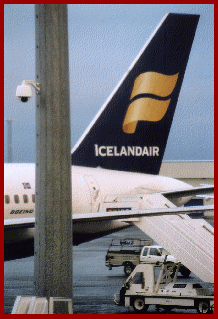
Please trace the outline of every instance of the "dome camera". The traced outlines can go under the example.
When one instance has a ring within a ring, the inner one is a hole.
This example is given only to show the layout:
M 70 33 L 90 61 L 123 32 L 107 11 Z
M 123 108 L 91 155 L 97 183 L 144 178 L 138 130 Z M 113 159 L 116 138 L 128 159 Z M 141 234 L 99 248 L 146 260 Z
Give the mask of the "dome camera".
M 18 86 L 16 91 L 16 95 L 20 100 L 22 102 L 27 102 L 32 96 L 33 95 L 32 90 L 30 86 L 26 84 L 23 84 Z
M 29 101 L 29 100 L 33 95 L 32 89 L 30 85 L 32 85 L 36 90 L 37 94 L 40 94 L 40 89 L 39 84 L 34 82 L 35 81 L 24 81 L 21 83 L 23 84 L 18 86 L 16 91 L 16 95 L 20 100 L 20 101 L 25 103 L 25 102 Z

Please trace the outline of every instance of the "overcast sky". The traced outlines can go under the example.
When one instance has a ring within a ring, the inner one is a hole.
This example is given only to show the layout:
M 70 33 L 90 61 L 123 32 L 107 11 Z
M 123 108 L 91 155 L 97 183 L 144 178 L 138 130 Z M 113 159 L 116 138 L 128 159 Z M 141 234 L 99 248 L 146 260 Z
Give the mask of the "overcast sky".
M 119 5 L 89 4 L 72 4 L 68 6 L 70 85 L 71 125 L 71 142 L 72 148 L 89 124 L 124 74 L 164 15 L 169 12 L 182 13 L 200 14 L 200 18 L 175 114 L 165 154 L 164 160 L 213 160 L 214 156 L 214 19 L 214 6 L 210 4 L 140 4 L 133 5 L 123 4 Z M 23 80 L 35 80 L 35 31 L 34 4 L 6 4 L 4 9 L 5 13 L 4 22 L 4 119 L 13 119 L 13 162 L 35 162 L 35 96 L 26 104 L 19 102 L 15 95 L 17 85 L 21 84 Z M 5 161 L 7 163 L 7 126 L 5 122 Z

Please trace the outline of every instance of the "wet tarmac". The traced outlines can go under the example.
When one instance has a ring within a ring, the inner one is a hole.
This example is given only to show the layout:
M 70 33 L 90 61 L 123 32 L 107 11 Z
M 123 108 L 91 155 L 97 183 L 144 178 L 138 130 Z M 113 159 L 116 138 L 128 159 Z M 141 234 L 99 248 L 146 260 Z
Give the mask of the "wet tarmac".
M 126 277 L 123 271 L 123 267 L 118 267 L 111 270 L 105 266 L 105 255 L 112 239 L 135 238 L 142 238 L 147 239 L 144 233 L 135 227 L 130 228 L 78 246 L 73 246 L 73 310 L 74 314 L 133 314 L 133 308 L 120 307 L 114 304 L 114 294 L 118 293 Z M 5 280 L 4 285 L 4 313 L 10 315 L 17 295 L 27 295 L 34 296 L 34 290 L 33 276 L 34 266 L 34 257 L 29 257 L 18 260 L 4 262 L 4 276 Z M 173 309 L 170 314 L 197 314 L 196 310 Z M 147 313 L 152 314 L 164 314 L 163 310 L 157 310 L 154 306 L 150 306 Z M 188 280 L 201 282 L 192 272 Z M 184 277 L 178 277 L 178 281 L 184 281 Z M 206 284 L 205 287 L 211 288 L 210 284 Z

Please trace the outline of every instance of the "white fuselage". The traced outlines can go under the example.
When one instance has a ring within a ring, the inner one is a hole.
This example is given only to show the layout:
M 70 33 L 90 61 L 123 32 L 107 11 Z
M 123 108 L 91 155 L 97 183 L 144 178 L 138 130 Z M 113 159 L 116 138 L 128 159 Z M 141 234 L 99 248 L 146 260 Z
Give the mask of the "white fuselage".
M 144 194 L 191 188 L 191 186 L 172 178 L 135 173 L 115 171 L 98 168 L 92 168 L 72 166 L 72 210 L 74 214 L 101 212 L 99 210 L 101 203 L 104 202 L 105 197 L 111 194 Z M 5 197 L 4 206 L 4 219 L 13 219 L 35 217 L 35 164 L 5 164 L 4 173 L 4 193 Z M 102 233 L 103 234 L 127 226 L 123 221 L 91 222 L 87 223 L 79 224 L 74 225 L 74 236 Z M 178 206 L 183 204 L 188 200 L 179 198 L 175 204 Z M 13 235 L 13 241 L 16 241 Z M 6 241 L 11 239 L 5 238 Z

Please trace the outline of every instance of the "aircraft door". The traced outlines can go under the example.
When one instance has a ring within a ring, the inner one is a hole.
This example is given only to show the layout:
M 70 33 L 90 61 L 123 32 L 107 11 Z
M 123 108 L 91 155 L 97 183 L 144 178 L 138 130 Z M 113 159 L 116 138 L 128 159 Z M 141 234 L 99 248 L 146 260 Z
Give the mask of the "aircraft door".
M 72 201 L 73 213 L 87 213 L 92 212 L 92 200 L 90 192 L 90 188 L 86 180 L 84 175 L 72 173 Z
M 89 186 L 90 191 L 91 195 L 92 207 L 92 212 L 96 212 L 100 210 L 99 209 L 101 201 L 100 190 L 99 186 L 97 182 L 94 178 L 93 176 L 89 175 L 85 175 L 85 178 Z

